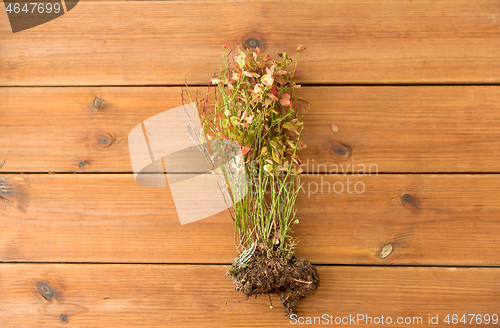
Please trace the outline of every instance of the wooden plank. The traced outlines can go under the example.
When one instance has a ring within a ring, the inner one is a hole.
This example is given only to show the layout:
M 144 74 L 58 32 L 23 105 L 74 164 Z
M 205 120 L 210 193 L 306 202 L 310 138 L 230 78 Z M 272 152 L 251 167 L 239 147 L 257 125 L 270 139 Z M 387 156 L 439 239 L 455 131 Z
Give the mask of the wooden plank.
M 242 295 L 234 291 L 229 277 L 223 277 L 227 266 L 165 265 L 96 265 L 0 264 L 0 287 L 2 291 L 0 324 L 4 327 L 35 326 L 55 326 L 61 324 L 61 315 L 73 327 L 288 327 L 292 323 L 284 317 L 276 297 L 272 298 L 274 306 L 271 310 L 267 296 L 225 306 L 225 302 L 230 303 L 243 299 Z M 497 304 L 500 300 L 499 268 L 372 267 L 318 267 L 322 283 L 316 293 L 302 300 L 297 307 L 298 315 L 304 317 L 322 316 L 345 317 L 361 315 L 372 317 L 372 322 L 384 316 L 384 323 L 389 316 L 394 324 L 399 317 L 429 327 L 429 315 L 438 319 L 439 326 L 450 326 L 444 322 L 447 314 L 466 315 L 468 324 L 470 319 L 466 314 L 500 315 Z M 37 291 L 37 282 L 44 282 L 51 288 L 54 296 L 46 299 Z M 356 322 L 357 326 L 377 326 L 367 324 L 366 319 Z M 471 326 L 483 326 L 476 323 L 472 321 Z
M 434 87 L 303 87 L 298 94 L 311 102 L 311 109 L 305 117 L 304 141 L 309 145 L 301 154 L 305 171 L 316 172 L 344 171 L 371 165 L 380 172 L 500 172 L 500 166 L 500 97 L 500 86 L 438 86 Z M 90 88 L 0 88 L 0 160 L 6 160 L 2 172 L 132 172 L 128 143 L 128 134 L 136 125 L 157 114 L 180 105 L 180 88 L 145 87 L 137 88 Z M 330 123 L 336 123 L 340 129 L 338 133 L 332 133 Z M 103 103 L 98 110 L 93 104 L 99 98 Z
M 500 83 L 500 8 L 496 0 L 470 2 L 465 0 L 417 1 L 365 0 L 347 1 L 295 1 L 82 1 L 69 13 L 53 21 L 21 33 L 12 34 L 5 11 L 0 22 L 0 68 L 0 85 L 7 86 L 88 85 L 160 85 L 183 84 L 185 79 L 192 84 L 206 83 L 218 68 L 222 44 L 243 44 L 254 38 L 268 54 L 273 55 L 282 51 L 293 53 L 299 44 L 305 44 L 308 50 L 301 58 L 301 68 L 309 72 L 302 78 L 304 83 L 364 84 L 371 83 Z
M 300 224 L 293 229 L 300 243 L 296 254 L 318 264 L 405 264 L 444 265 L 500 265 L 500 222 L 498 218 L 500 207 L 500 175 L 426 175 L 316 176 L 304 177 L 304 192 L 300 194 L 297 205 Z M 3 202 L 0 202 L 0 261 L 58 262 L 163 263 L 231 263 L 236 255 L 231 218 L 227 212 L 181 226 L 176 213 L 171 194 L 167 188 L 148 188 L 137 185 L 132 175 L 115 174 L 81 175 L 5 175 L 0 178 Z M 382 260 L 380 250 L 389 243 L 393 251 Z M 194 207 L 197 198 L 193 195 Z

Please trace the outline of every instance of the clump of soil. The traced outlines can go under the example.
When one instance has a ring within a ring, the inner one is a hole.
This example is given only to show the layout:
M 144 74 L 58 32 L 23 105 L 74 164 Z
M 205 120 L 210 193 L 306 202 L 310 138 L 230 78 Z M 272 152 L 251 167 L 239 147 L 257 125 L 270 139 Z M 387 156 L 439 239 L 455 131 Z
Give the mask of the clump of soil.
M 265 253 L 255 252 L 245 267 L 241 268 L 234 265 L 229 269 L 228 273 L 233 279 L 235 286 L 235 290 L 240 291 L 248 297 L 266 294 L 275 294 L 279 295 L 279 299 L 286 316 L 289 317 L 292 313 L 296 313 L 294 307 L 299 300 L 315 290 L 319 285 L 319 274 L 314 266 L 304 259 L 299 260 L 294 257 L 284 265 L 277 259 L 269 259 Z

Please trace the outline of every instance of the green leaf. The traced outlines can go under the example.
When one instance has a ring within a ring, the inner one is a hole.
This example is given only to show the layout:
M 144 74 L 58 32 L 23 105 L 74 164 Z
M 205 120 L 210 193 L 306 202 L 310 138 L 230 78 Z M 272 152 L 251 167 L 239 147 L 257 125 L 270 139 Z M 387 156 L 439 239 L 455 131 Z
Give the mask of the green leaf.
M 230 121 L 232 125 L 237 126 L 238 126 L 239 122 L 237 117 L 235 116 L 234 116 L 230 118 Z
M 280 163 L 280 159 L 277 153 L 275 152 L 273 152 L 272 157 L 273 159 L 276 163 Z
M 288 130 L 296 133 L 298 132 L 297 129 L 296 125 L 294 125 L 294 124 L 290 122 L 287 122 L 283 124 L 283 128 L 287 129 Z

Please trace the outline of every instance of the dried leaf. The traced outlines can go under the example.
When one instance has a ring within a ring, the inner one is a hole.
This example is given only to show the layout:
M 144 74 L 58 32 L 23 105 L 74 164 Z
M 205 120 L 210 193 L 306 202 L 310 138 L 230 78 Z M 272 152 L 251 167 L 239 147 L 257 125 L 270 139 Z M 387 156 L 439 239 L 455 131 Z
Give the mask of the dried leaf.
M 331 124 L 331 130 L 336 133 L 339 131 L 339 127 L 337 125 L 333 124 Z

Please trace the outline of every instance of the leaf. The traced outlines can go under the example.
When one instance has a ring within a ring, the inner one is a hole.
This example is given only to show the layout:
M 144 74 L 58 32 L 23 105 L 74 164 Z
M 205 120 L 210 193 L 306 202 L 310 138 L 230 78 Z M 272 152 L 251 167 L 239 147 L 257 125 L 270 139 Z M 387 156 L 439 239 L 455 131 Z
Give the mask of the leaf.
M 274 77 L 275 81 L 281 84 L 283 84 L 283 80 L 282 76 L 278 75 L 274 75 L 276 76 Z
M 270 74 L 264 74 L 261 79 L 262 83 L 268 87 L 271 87 L 273 85 L 274 81 Z
M 307 72 L 303 70 L 296 70 L 295 73 L 295 75 L 299 75 L 304 74 Z
M 275 152 L 273 152 L 272 157 L 273 159 L 276 163 L 280 163 L 280 159 L 277 153 Z
M 253 72 L 243 71 L 243 74 L 247 76 L 252 78 L 253 77 L 258 78 L 261 76 L 258 74 Z
M 230 118 L 230 121 L 232 125 L 237 126 L 239 123 L 238 118 L 235 116 L 234 116 Z
M 248 113 L 247 110 L 245 110 L 242 115 L 241 120 L 243 120 L 247 117 Z
M 287 140 L 288 145 L 293 149 L 296 149 L 297 148 L 295 144 L 293 144 L 293 142 L 289 140 Z
M 288 99 L 289 101 L 290 97 L 290 94 L 286 93 L 285 93 L 283 94 L 282 94 L 281 98 L 284 99 Z
M 270 99 L 274 101 L 278 101 L 278 99 L 275 95 L 271 93 L 267 93 L 267 95 Z
M 264 164 L 264 169 L 266 172 L 270 172 L 272 169 L 272 165 L 266 164 L 265 166 Z
M 280 104 L 284 106 L 288 106 L 290 105 L 290 101 L 291 100 L 287 99 L 282 98 L 280 101 Z
M 295 163 L 300 165 L 301 164 L 303 163 L 301 162 L 299 157 L 297 156 L 299 155 L 294 155 L 290 157 L 292 158 L 292 159 Z
M 336 133 L 339 131 L 339 127 L 337 125 L 333 124 L 331 124 L 331 130 Z
M 270 90 L 272 94 L 273 94 L 276 98 L 278 94 L 276 85 L 273 84 L 273 85 Z
M 290 131 L 294 132 L 298 133 L 297 128 L 293 123 L 287 122 L 283 124 L 283 128 L 284 128 Z
M 220 133 L 220 136 L 225 140 L 229 140 L 229 137 L 222 133 Z
M 250 149 L 249 147 L 245 147 L 245 146 L 241 148 L 242 152 L 242 154 L 243 156 L 247 154 L 250 150 Z

